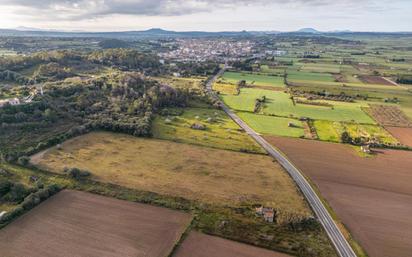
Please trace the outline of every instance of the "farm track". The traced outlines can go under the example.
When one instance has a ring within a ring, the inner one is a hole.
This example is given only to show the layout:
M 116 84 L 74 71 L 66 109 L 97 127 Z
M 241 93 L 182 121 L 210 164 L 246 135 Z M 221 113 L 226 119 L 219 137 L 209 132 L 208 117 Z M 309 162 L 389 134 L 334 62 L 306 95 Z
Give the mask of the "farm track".
M 310 184 L 303 175 L 285 156 L 285 155 L 271 145 L 250 127 L 222 102 L 221 103 L 221 108 L 242 128 L 259 144 L 267 151 L 269 155 L 276 159 L 289 174 L 295 182 L 305 197 L 327 233 L 337 252 L 340 257 L 356 257 L 356 255 L 329 213 L 327 209 L 322 202 Z M 206 87 L 208 91 L 214 98 L 219 100 L 218 96 L 212 90 L 213 83 L 225 72 L 226 67 L 224 67 L 211 79 L 207 82 Z

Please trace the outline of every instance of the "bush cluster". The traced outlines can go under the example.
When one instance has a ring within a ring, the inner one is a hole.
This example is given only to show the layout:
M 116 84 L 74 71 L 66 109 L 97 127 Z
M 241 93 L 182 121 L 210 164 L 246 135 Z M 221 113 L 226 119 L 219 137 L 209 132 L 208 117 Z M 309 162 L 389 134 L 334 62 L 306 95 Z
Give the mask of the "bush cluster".
M 21 202 L 20 206 L 16 207 L 13 211 L 6 213 L 0 220 L 0 224 L 4 224 L 7 223 L 21 215 L 26 211 L 30 210 L 31 209 L 43 201 L 47 199 L 61 190 L 60 186 L 56 185 L 57 184 L 53 184 L 46 187 L 47 188 L 38 189 L 37 191 L 33 192 L 26 196 L 25 196 L 23 201 Z
M 82 179 L 90 176 L 92 174 L 89 171 L 83 170 L 76 168 L 71 168 L 69 169 L 65 168 L 64 172 L 70 177 L 77 180 L 81 180 Z

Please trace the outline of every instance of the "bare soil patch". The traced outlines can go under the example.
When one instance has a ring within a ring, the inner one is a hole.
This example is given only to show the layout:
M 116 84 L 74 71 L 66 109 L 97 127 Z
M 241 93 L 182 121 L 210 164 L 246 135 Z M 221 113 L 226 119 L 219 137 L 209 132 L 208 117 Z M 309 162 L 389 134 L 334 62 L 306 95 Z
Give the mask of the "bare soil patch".
M 360 242 L 370 257 L 409 257 L 412 250 L 412 192 L 412 152 L 407 151 L 381 150 L 379 154 L 372 158 L 363 158 L 358 155 L 349 147 L 344 145 L 307 140 L 275 137 L 268 138 L 268 140 L 274 145 L 280 148 L 288 157 L 295 164 L 316 184 L 322 195 L 328 202 L 341 220 L 349 229 L 356 240 Z
M 394 86 L 395 86 L 394 84 L 383 78 L 379 76 L 361 75 L 357 77 L 363 82 L 367 84 L 381 85 Z
M 106 257 L 163 257 L 169 254 L 190 222 L 191 215 L 167 209 L 110 198 L 82 192 L 64 190 L 21 217 L 0 231 L 0 246 L 1 256 L 20 257 L 65 257 L 69 256 Z
M 179 248 L 174 256 L 177 257 L 194 257 L 192 256 L 201 257 L 257 257 L 255 256 L 264 257 L 286 257 L 291 256 L 285 254 L 279 253 L 264 249 L 232 241 L 225 239 L 207 235 L 192 231 Z
M 336 81 L 336 82 L 347 83 L 348 81 L 344 75 L 340 74 L 333 74 L 333 76 Z
M 396 127 L 412 127 L 412 122 L 400 108 L 396 106 L 378 105 L 370 105 L 370 107 L 369 108 L 365 108 L 365 111 L 371 115 L 379 124 L 383 126 Z
M 398 139 L 400 143 L 411 147 L 412 147 L 412 128 L 391 127 L 390 127 L 386 127 L 386 128 L 394 137 Z

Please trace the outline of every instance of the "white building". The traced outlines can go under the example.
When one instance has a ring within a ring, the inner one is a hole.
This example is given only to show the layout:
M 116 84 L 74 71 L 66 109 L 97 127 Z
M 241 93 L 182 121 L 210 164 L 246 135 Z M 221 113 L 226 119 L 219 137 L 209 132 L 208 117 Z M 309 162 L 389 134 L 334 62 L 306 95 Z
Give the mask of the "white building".
M 12 98 L 8 99 L 0 100 L 0 107 L 2 107 L 6 105 L 7 104 L 14 105 L 18 105 L 20 104 L 20 100 L 17 98 Z

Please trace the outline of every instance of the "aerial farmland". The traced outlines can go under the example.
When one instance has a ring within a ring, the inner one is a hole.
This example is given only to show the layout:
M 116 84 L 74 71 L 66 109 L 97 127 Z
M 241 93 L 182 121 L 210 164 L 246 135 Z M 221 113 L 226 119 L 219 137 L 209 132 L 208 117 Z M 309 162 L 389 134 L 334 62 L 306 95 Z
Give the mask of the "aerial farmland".
M 309 28 L 291 32 L 265 31 L 235 31 L 219 32 L 150 30 L 117 32 L 57 32 L 53 30 L 32 31 L 0 28 L 0 257 L 92 257 L 96 256 L 167 257 L 410 257 L 412 237 L 412 172 L 412 33 L 321 32 Z M 213 5 L 207 1 L 184 2 L 162 1 L 154 4 L 147 1 L 136 1 L 123 6 L 123 1 L 116 1 L 116 15 L 102 27 L 115 26 L 124 12 L 131 17 L 139 5 L 139 13 L 151 8 L 151 15 L 163 14 L 175 22 L 175 16 L 205 12 Z M 88 3 L 60 3 L 53 12 L 60 18 L 69 10 L 88 7 Z M 106 1 L 95 6 L 92 22 L 99 23 L 113 3 Z M 231 2 L 212 3 L 225 11 Z M 69 23 L 78 24 L 79 15 L 71 15 Z M 161 12 L 165 4 L 168 12 Z M 47 3 L 37 8 L 47 8 Z

